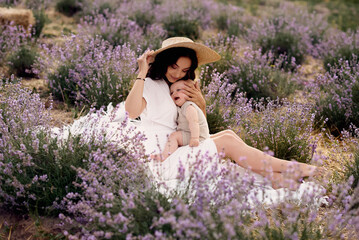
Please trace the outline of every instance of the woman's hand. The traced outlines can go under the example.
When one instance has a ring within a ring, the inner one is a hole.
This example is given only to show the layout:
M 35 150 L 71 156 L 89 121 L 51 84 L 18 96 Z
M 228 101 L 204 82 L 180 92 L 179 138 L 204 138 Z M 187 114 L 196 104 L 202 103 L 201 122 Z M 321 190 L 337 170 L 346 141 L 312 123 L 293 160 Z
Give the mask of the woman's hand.
M 186 100 L 192 101 L 193 102 L 201 109 L 205 116 L 206 116 L 206 103 L 204 98 L 199 87 L 199 83 L 197 82 L 193 83 L 193 80 L 186 80 L 185 83 L 186 87 L 184 89 L 187 96 Z
M 140 56 L 137 60 L 139 68 L 139 72 L 138 76 L 142 78 L 145 78 L 148 72 L 150 65 L 151 62 L 153 62 L 153 59 L 152 54 L 155 52 L 152 50 L 147 50 L 145 53 Z

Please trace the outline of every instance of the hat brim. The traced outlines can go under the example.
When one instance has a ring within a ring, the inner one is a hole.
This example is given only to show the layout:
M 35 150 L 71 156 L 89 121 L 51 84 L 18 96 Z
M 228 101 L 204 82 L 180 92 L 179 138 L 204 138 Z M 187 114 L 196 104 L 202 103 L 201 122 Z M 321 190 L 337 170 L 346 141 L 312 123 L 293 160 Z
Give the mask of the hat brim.
M 209 63 L 217 61 L 221 59 L 221 56 L 216 52 L 210 48 L 202 44 L 197 43 L 193 42 L 181 42 L 179 43 L 175 43 L 165 47 L 159 49 L 155 51 L 152 55 L 154 58 L 160 53 L 168 49 L 178 47 L 183 47 L 193 49 L 196 53 L 198 60 L 198 66 Z

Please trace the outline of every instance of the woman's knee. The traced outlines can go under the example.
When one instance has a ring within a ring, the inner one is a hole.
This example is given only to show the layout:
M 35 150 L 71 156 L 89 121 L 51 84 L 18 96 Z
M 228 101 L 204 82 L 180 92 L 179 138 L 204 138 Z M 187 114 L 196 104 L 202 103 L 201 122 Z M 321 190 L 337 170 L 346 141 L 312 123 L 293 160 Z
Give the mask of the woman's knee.
M 226 134 L 235 135 L 237 134 L 233 131 L 234 130 L 227 129 L 225 131 Z
M 215 139 L 214 140 L 215 143 L 217 147 L 217 149 L 223 149 L 227 150 L 240 149 L 248 145 L 232 131 L 231 130 L 227 130 L 229 131 L 220 136 Z
M 214 139 L 214 141 L 218 149 L 222 149 L 220 150 L 231 148 L 233 144 L 236 139 L 235 138 L 232 134 L 227 133 L 223 133 L 223 134 Z

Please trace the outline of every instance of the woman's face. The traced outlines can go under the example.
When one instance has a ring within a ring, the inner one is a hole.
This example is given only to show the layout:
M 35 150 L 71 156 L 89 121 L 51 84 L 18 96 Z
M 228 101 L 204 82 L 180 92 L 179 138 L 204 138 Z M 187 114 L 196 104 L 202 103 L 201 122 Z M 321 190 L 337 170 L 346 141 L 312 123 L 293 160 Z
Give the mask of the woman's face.
M 192 63 L 191 62 L 190 58 L 186 57 L 180 57 L 175 64 L 168 66 L 167 71 L 165 75 L 169 82 L 173 83 L 183 78 L 187 73 L 190 69 Z

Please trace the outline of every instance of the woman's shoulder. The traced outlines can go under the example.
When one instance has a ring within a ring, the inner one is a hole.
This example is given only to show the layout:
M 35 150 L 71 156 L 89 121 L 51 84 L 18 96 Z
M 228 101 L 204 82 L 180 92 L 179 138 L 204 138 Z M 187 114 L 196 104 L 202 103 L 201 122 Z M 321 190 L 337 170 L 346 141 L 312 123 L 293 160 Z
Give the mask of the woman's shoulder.
M 145 80 L 145 82 L 165 82 L 164 79 L 153 79 L 150 77 L 146 77 Z

